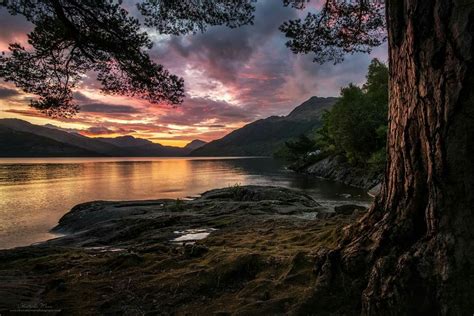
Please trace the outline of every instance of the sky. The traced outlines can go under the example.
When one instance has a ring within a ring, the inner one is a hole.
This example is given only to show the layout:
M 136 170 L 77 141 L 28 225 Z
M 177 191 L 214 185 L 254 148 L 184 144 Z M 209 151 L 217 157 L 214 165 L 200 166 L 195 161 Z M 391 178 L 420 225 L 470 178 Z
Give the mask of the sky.
M 151 104 L 139 99 L 101 94 L 95 78 L 89 78 L 73 93 L 81 111 L 75 117 L 67 119 L 51 119 L 28 106 L 31 96 L 23 93 L 12 85 L 0 80 L 0 118 L 19 118 L 35 124 L 53 126 L 92 137 L 113 137 L 127 135 L 143 138 L 165 145 L 182 146 L 195 139 L 209 141 L 220 138 L 233 130 L 253 121 L 275 115 L 286 115 L 294 108 L 312 96 L 326 97 L 339 95 L 340 88 L 350 83 L 363 84 L 371 58 L 387 61 L 387 45 L 377 48 L 370 54 L 359 54 L 347 56 L 344 62 L 336 65 L 329 63 L 321 65 L 313 62 L 311 55 L 295 55 L 285 45 L 286 39 L 277 28 L 284 22 L 307 13 L 284 7 L 279 0 L 260 0 L 256 7 L 254 24 L 234 29 L 219 26 L 210 28 L 204 33 L 182 36 L 161 35 L 149 29 L 154 45 L 149 53 L 156 62 L 163 65 L 172 73 L 185 79 L 185 101 L 177 107 Z M 6 51 L 9 43 L 15 42 L 26 43 L 26 34 L 33 28 L 22 16 L 12 16 L 4 9 L 0 7 L 0 51 Z M 133 6 L 130 14 L 135 14 Z

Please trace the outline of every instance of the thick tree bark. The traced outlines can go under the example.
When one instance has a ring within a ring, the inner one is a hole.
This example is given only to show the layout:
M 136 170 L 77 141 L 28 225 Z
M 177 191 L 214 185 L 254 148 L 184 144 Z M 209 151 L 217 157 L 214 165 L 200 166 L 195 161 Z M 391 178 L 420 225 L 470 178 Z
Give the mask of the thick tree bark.
M 387 13 L 389 29 L 390 100 L 389 111 L 388 161 L 384 186 L 374 205 L 361 222 L 348 228 L 338 250 L 326 252 L 316 266 L 318 281 L 310 303 L 301 312 L 308 312 L 320 303 L 321 310 L 343 313 L 361 313 L 365 315 L 415 314 L 470 315 L 474 313 L 474 61 L 474 4 L 473 0 L 388 0 Z M 340 303 L 330 297 L 339 291 Z M 355 310 L 342 307 L 343 302 Z
M 472 1 L 452 0 L 390 0 L 388 4 L 390 82 L 390 106 L 389 119 L 388 162 L 384 189 L 376 205 L 367 219 L 371 225 L 377 225 L 376 232 L 377 254 L 363 297 L 363 311 L 369 314 L 391 309 L 403 311 L 449 314 L 474 313 L 473 295 L 474 283 L 472 264 L 474 260 L 474 74 L 473 60 L 474 8 Z

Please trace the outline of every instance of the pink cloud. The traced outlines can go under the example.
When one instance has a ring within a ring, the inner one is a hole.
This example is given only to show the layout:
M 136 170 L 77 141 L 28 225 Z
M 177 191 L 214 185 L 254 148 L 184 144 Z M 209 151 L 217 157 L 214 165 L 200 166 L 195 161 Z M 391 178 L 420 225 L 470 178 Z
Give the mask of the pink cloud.
M 59 119 L 50 122 L 63 126 L 77 124 L 84 127 L 79 131 L 88 135 L 118 134 L 123 135 L 132 133 L 158 141 L 163 138 L 189 141 L 196 138 L 210 140 L 221 137 L 235 128 L 260 118 L 287 114 L 296 106 L 313 95 L 326 96 L 338 96 L 340 87 L 352 82 L 359 83 L 363 81 L 370 59 L 376 57 L 386 60 L 386 47 L 375 50 L 372 56 L 362 55 L 349 56 L 344 63 L 335 66 L 331 64 L 319 65 L 312 63 L 311 56 L 293 55 L 284 45 L 286 40 L 278 30 L 278 26 L 285 21 L 296 18 L 305 12 L 283 7 L 281 1 L 267 0 L 258 2 L 255 25 L 234 29 L 213 26 L 207 33 L 180 37 L 164 37 L 159 39 L 150 55 L 173 73 L 184 77 L 188 96 L 182 105 L 175 107 L 148 104 L 136 99 L 101 95 L 94 73 L 88 74 L 75 97 L 83 110 L 73 119 Z M 4 9 L 0 9 L 0 49 L 12 41 L 25 41 L 27 32 L 33 27 L 20 16 L 11 17 Z M 14 88 L 9 85 L 2 85 L 6 90 L 0 90 L 0 111 L 25 118 L 46 118 L 42 114 L 28 107 L 28 98 L 24 95 L 14 95 L 15 103 L 11 99 Z M 317 9 L 321 1 L 312 0 L 307 10 Z

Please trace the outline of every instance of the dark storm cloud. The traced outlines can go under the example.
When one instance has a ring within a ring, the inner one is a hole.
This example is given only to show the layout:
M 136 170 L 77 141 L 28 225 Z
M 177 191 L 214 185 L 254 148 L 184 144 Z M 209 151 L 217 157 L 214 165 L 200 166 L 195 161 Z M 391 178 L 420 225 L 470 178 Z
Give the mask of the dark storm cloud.
M 346 62 L 336 65 L 329 63 L 322 65 L 313 63 L 311 55 L 294 55 L 285 45 L 286 37 L 277 29 L 283 22 L 297 18 L 305 12 L 283 7 L 281 1 L 271 0 L 258 1 L 254 24 L 236 29 L 221 27 L 210 28 L 206 33 L 182 37 L 172 37 L 158 44 L 153 53 L 155 57 L 173 72 L 183 76 L 188 87 L 202 91 L 214 91 L 217 81 L 224 85 L 230 92 L 241 107 L 240 110 L 252 109 L 253 119 L 274 115 L 283 115 L 288 113 L 295 107 L 313 95 L 326 96 L 338 96 L 340 87 L 352 82 L 357 84 L 362 82 L 371 58 L 370 56 L 361 54 L 346 57 Z M 213 80 L 202 80 L 196 83 L 196 79 L 184 71 L 184 65 L 191 69 L 201 72 L 203 77 Z M 186 100 L 182 107 L 188 107 Z M 318 6 L 316 2 L 313 8 Z
M 1 87 L 0 85 L 0 99 L 7 99 L 16 96 L 20 95 L 20 94 L 17 90 L 4 87 Z
M 85 132 L 90 133 L 88 134 L 99 135 L 112 134 L 114 131 L 104 126 L 100 126 L 96 127 L 92 127 L 88 128 Z
M 172 37 L 169 43 L 169 47 L 186 59 L 194 60 L 202 65 L 210 76 L 222 82 L 234 81 L 250 59 L 270 40 L 277 34 L 279 35 L 278 27 L 282 22 L 296 17 L 296 11 L 283 6 L 280 1 L 270 0 L 259 2 L 255 13 L 255 24 L 233 29 L 220 26 L 211 28 L 204 33 L 191 36 L 181 37 Z
M 92 113 L 104 113 L 105 115 L 110 114 L 133 114 L 140 113 L 139 109 L 136 108 L 132 106 L 124 105 L 114 105 L 103 103 L 88 103 L 90 104 L 85 104 L 80 106 L 80 110 L 83 112 Z
M 212 124 L 208 125 L 204 124 L 195 124 L 192 126 L 199 127 L 205 127 L 213 129 L 217 129 L 224 128 L 227 126 L 220 124 Z
M 74 100 L 81 102 L 89 102 L 94 101 L 88 97 L 84 94 L 78 91 L 77 91 L 73 93 L 73 96 Z
M 131 129 L 124 128 L 119 126 L 106 126 L 100 125 L 98 126 L 93 126 L 86 129 L 78 130 L 76 131 L 79 133 L 86 136 L 103 136 L 119 134 L 123 135 L 127 135 L 136 132 L 135 130 Z
M 372 56 L 360 54 L 346 57 L 346 62 L 336 65 L 330 63 L 322 65 L 312 63 L 312 55 L 294 55 L 285 45 L 286 39 L 278 29 L 283 22 L 303 16 L 305 12 L 283 7 L 282 0 L 258 0 L 254 24 L 235 29 L 223 27 L 211 27 L 205 33 L 180 37 L 159 35 L 147 29 L 156 44 L 150 53 L 153 59 L 184 79 L 188 96 L 180 106 L 173 108 L 158 105 L 147 107 L 143 103 L 100 99 L 91 99 L 86 95 L 95 95 L 100 86 L 94 73 L 87 74 L 78 92 L 74 92 L 74 99 L 81 107 L 81 112 L 73 119 L 57 119 L 63 123 L 80 123 L 84 126 L 92 126 L 91 130 L 81 129 L 81 133 L 89 135 L 103 135 L 114 133 L 137 133 L 151 139 L 158 133 L 168 133 L 172 139 L 187 139 L 201 138 L 210 140 L 221 137 L 237 125 L 273 115 L 286 115 L 295 107 L 313 95 L 326 96 L 338 96 L 340 87 L 352 82 L 362 84 L 370 59 L 374 56 L 386 60 L 386 46 L 376 49 Z M 25 40 L 27 32 L 31 30 L 31 25 L 21 16 L 12 17 L 4 9 L 0 9 L 0 47 L 5 48 L 8 42 Z M 41 113 L 27 108 L 28 101 L 25 97 L 25 108 L 4 110 L 13 114 L 35 117 L 45 117 Z M 136 0 L 125 0 L 124 4 L 134 16 L 140 18 L 135 7 Z M 318 7 L 320 1 L 312 0 L 310 4 L 313 9 Z

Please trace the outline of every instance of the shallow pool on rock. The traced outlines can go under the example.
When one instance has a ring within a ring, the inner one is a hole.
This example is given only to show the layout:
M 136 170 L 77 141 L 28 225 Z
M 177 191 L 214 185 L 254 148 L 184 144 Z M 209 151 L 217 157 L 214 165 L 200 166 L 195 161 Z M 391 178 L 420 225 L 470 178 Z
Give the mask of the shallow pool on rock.
M 190 229 L 182 231 L 176 231 L 173 233 L 181 235 L 178 237 L 173 239 L 172 241 L 175 242 L 192 242 L 196 241 L 201 240 L 209 236 L 210 233 L 216 230 L 216 229 L 211 228 L 209 229 Z

